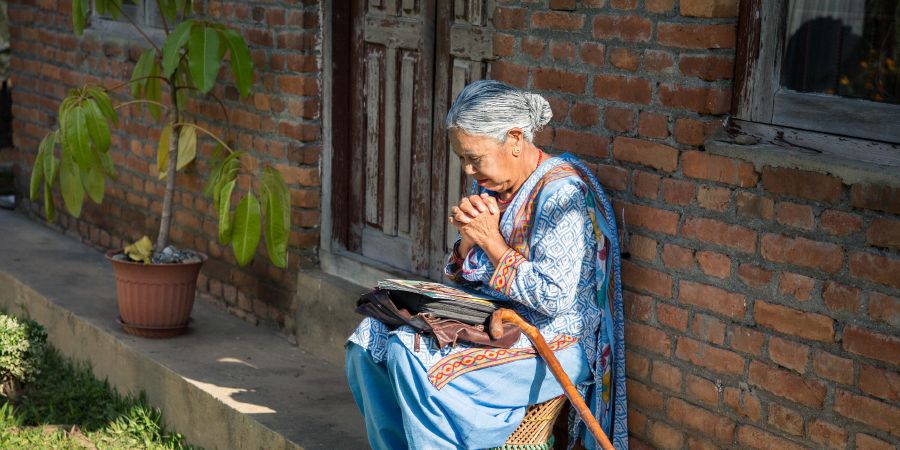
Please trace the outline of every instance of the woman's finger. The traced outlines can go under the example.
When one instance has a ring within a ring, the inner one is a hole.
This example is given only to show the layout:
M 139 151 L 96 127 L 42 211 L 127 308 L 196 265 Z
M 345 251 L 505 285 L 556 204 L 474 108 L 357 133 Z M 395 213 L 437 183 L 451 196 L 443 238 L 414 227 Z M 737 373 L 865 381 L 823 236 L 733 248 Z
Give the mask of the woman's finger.
M 451 214 L 452 222 L 454 225 L 463 224 L 467 224 L 471 221 L 471 217 L 464 213 L 460 208 L 456 207 L 451 207 Z
M 495 214 L 499 213 L 499 206 L 497 203 L 495 198 L 491 196 L 486 193 L 481 194 L 482 199 L 486 204 L 491 214 Z
M 468 199 L 464 199 L 460 204 L 458 208 L 464 213 L 468 215 L 469 217 L 474 218 L 480 215 L 481 213 Z
M 483 212 L 487 212 L 489 208 L 487 206 L 481 196 L 477 195 L 472 195 L 467 198 L 470 204 L 472 204 L 478 211 Z

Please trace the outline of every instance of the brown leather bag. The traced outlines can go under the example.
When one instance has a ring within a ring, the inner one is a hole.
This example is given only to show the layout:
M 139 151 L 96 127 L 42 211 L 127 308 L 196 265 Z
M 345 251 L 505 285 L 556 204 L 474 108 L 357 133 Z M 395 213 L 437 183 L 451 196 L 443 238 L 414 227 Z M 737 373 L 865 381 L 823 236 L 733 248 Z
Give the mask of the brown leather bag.
M 502 327 L 503 332 L 499 338 L 495 339 L 488 333 L 489 325 L 489 318 L 482 324 L 472 325 L 452 319 L 439 317 L 433 313 L 422 313 L 398 306 L 397 302 L 392 300 L 392 291 L 381 289 L 375 289 L 359 297 L 357 303 L 356 312 L 365 316 L 374 318 L 386 324 L 389 328 L 394 329 L 402 325 L 408 325 L 419 333 L 428 334 L 434 337 L 439 347 L 443 348 L 461 341 L 479 345 L 497 348 L 510 348 L 519 338 L 522 330 L 509 323 L 504 323 Z

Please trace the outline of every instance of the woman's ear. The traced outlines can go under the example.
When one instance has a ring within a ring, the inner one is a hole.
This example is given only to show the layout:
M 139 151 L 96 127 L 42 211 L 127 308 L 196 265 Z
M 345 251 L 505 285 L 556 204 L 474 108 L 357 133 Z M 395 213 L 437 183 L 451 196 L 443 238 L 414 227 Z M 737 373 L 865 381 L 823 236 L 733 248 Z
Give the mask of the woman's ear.
M 522 129 L 517 127 L 515 127 L 510 129 L 507 133 L 507 141 L 511 141 L 511 145 L 519 146 L 523 145 L 524 141 L 524 135 Z

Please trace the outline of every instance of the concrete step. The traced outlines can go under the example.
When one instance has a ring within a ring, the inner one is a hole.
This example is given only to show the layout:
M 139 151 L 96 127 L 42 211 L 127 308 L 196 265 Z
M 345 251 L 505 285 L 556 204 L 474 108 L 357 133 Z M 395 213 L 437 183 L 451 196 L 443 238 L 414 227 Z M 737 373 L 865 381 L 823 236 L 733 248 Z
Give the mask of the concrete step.
M 29 316 L 47 327 L 50 342 L 69 358 L 90 362 L 97 378 L 106 379 L 121 392 L 146 391 L 149 402 L 162 410 L 166 426 L 185 435 L 189 443 L 211 449 L 367 449 L 364 425 L 349 392 L 342 367 L 307 350 L 293 346 L 270 330 L 253 326 L 199 300 L 195 303 L 190 330 L 185 336 L 163 340 L 142 339 L 125 334 L 118 326 L 113 271 L 101 253 L 16 213 L 0 209 L 0 307 L 13 314 Z

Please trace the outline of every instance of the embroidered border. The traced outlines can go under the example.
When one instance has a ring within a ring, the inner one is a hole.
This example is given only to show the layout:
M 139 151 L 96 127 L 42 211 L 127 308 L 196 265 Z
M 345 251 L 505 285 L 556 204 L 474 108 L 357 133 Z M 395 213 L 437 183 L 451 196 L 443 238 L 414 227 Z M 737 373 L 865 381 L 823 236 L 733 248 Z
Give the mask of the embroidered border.
M 517 211 L 513 221 L 513 227 L 510 239 L 510 246 L 526 258 L 524 259 L 529 259 L 530 251 L 528 243 L 528 239 L 534 219 L 534 215 L 533 211 L 535 207 L 537 197 L 540 193 L 545 185 L 549 183 L 566 177 L 579 175 L 575 167 L 567 163 L 563 163 L 545 173 L 541 179 L 532 189 L 527 200 Z
M 536 350 L 532 347 L 517 349 L 474 348 L 444 357 L 430 368 L 428 372 L 429 379 L 434 386 L 440 390 L 458 376 L 480 369 L 491 367 L 507 363 L 536 357 Z M 555 352 L 571 347 L 577 343 L 577 337 L 565 335 L 559 335 L 547 343 L 551 350 Z
M 521 254 L 511 247 L 501 258 L 489 282 L 490 286 L 499 292 L 508 295 L 512 283 L 516 274 L 518 266 L 526 260 Z

